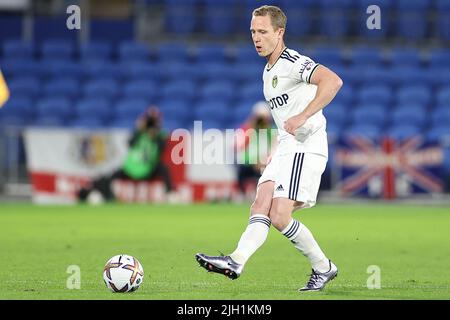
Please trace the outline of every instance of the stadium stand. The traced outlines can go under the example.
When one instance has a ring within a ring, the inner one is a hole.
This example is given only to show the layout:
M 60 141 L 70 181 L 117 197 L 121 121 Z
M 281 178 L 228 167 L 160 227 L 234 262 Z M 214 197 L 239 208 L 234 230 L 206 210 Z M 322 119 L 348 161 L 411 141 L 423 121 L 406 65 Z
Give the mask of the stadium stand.
M 101 29 L 99 20 L 91 20 L 92 36 L 84 42 L 64 33 L 50 31 L 60 19 L 40 17 L 35 22 L 35 28 L 42 27 L 29 42 L 21 34 L 0 32 L 0 67 L 10 86 L 11 99 L 0 113 L 0 124 L 84 127 L 110 127 L 131 128 L 135 117 L 151 103 L 159 106 L 163 112 L 165 128 L 170 130 L 179 127 L 190 128 L 194 119 L 203 119 L 205 128 L 236 127 L 245 119 L 255 101 L 264 99 L 261 83 L 264 60 L 257 56 L 249 38 L 249 14 L 260 2 L 252 0 L 165 0 L 144 2 L 152 9 L 160 10 L 162 34 L 153 36 L 151 41 L 137 41 L 136 32 L 127 19 L 111 28 L 112 32 L 106 32 L 106 26 L 114 26 L 111 20 Z M 376 138 L 386 133 L 400 139 L 417 134 L 433 139 L 447 135 L 450 121 L 450 51 L 447 44 L 450 39 L 450 3 L 445 0 L 426 1 L 422 0 L 376 1 L 382 10 L 389 10 L 390 14 L 382 19 L 382 30 L 370 30 L 365 27 L 367 15 L 355 14 L 374 2 L 369 0 L 321 1 L 305 0 L 280 0 L 275 2 L 289 11 L 287 44 L 337 72 L 345 82 L 334 102 L 324 111 L 328 119 L 328 132 L 337 137 L 353 133 Z M 17 25 L 17 18 L 2 20 L 0 24 L 9 30 Z

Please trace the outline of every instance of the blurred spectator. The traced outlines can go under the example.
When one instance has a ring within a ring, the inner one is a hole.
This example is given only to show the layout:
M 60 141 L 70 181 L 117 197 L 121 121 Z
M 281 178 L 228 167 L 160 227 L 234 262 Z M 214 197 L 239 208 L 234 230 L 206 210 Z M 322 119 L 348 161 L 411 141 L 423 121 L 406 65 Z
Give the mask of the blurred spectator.
M 272 118 L 269 109 L 269 105 L 264 101 L 260 101 L 253 106 L 251 114 L 247 120 L 240 128 L 245 133 L 242 135 L 237 135 L 236 147 L 238 156 L 237 175 L 239 191 L 243 197 L 250 199 L 254 197 L 247 192 L 247 188 L 251 182 L 252 184 L 251 188 L 254 192 L 254 187 L 261 175 L 262 170 L 264 169 L 276 141 L 276 130 L 272 125 Z
M 136 120 L 135 130 L 129 142 L 129 149 L 122 167 L 108 176 L 101 177 L 93 181 L 89 187 L 80 189 L 78 193 L 78 198 L 81 202 L 87 200 L 90 194 L 94 192 L 96 194 L 100 193 L 102 198 L 107 201 L 111 201 L 115 200 L 115 196 L 112 187 L 114 180 L 121 179 L 140 181 L 152 180 L 156 178 L 162 178 L 164 182 L 169 201 L 173 201 L 175 197 L 173 190 L 173 185 L 168 167 L 161 162 L 161 156 L 164 150 L 167 140 L 167 134 L 161 128 L 161 115 L 157 107 L 151 106 L 147 111 Z

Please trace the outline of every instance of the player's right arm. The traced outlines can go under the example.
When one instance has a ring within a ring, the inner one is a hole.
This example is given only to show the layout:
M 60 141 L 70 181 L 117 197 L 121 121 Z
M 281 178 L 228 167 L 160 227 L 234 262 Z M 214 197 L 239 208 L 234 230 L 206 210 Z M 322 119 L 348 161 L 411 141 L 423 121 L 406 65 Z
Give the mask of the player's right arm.
M 3 107 L 3 106 L 9 98 L 10 94 L 5 80 L 0 70 L 0 108 Z
M 318 86 L 317 90 L 314 98 L 310 101 L 308 105 L 301 113 L 290 118 L 285 122 L 284 127 L 285 130 L 295 136 L 295 130 L 303 125 L 308 119 L 321 110 L 332 101 L 344 83 L 338 75 L 328 68 L 316 63 L 307 57 L 303 56 L 303 59 L 299 59 L 299 61 L 305 60 L 300 65 L 301 67 L 298 76 L 301 81 Z

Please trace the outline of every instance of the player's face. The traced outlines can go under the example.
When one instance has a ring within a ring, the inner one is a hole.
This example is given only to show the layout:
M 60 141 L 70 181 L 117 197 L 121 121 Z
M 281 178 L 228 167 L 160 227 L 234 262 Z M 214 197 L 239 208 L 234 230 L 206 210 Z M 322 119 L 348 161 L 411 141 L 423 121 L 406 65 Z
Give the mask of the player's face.
M 251 26 L 250 30 L 252 35 L 252 39 L 255 46 L 257 52 L 259 56 L 265 57 L 269 56 L 274 50 L 281 39 L 281 34 L 279 28 L 276 32 L 271 23 L 271 19 L 268 15 L 266 16 L 253 16 L 251 22 Z

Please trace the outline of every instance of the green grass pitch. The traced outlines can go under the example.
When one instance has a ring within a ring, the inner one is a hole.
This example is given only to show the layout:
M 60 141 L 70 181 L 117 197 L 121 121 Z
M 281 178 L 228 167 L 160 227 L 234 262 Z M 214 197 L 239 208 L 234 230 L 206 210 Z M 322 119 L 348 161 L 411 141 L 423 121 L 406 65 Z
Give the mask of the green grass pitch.
M 233 281 L 221 275 L 210 273 L 199 267 L 193 256 L 198 252 L 214 255 L 233 251 L 248 221 L 248 205 L 215 204 L 209 205 L 107 205 L 99 207 L 79 206 L 38 206 L 18 204 L 0 204 L 0 257 L 3 263 L 0 273 L 0 299 L 211 299 L 215 300 L 246 299 L 450 299 L 450 209 L 442 207 L 420 207 L 393 205 L 339 205 L 319 204 L 315 208 L 297 212 L 293 216 L 308 226 L 325 252 L 339 267 L 339 276 L 321 292 L 300 293 L 296 290 L 306 283 L 310 270 L 309 262 L 281 234 L 272 227 L 266 242 L 249 261 L 241 277 Z M 111 256 L 122 253 L 133 255 L 142 262 L 145 272 L 144 282 L 137 292 L 126 294 L 110 293 L 102 280 L 103 265 Z M 71 274 L 67 273 L 69 265 L 78 265 L 81 271 L 81 289 L 68 289 L 66 283 Z M 367 280 L 371 276 L 366 269 L 373 264 L 380 268 L 381 289 L 367 289 Z

